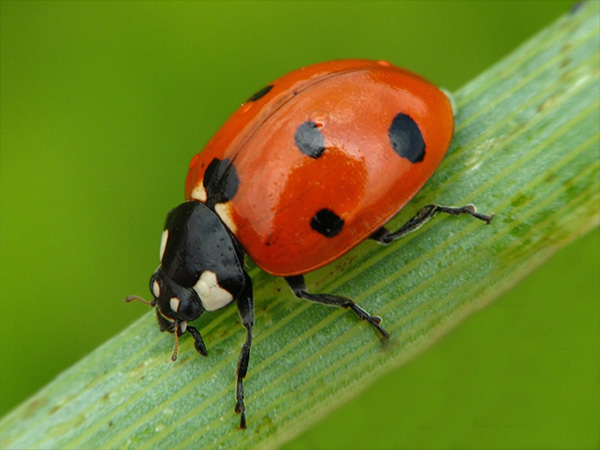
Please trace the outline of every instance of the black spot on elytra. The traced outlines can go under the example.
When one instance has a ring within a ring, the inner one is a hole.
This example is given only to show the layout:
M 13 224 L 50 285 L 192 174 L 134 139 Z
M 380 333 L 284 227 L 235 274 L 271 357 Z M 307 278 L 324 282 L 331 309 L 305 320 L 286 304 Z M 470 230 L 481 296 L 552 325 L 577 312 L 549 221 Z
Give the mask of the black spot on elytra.
M 405 158 L 414 163 L 423 161 L 425 154 L 425 142 L 418 126 L 411 117 L 403 113 L 399 113 L 394 118 L 389 129 L 389 138 L 394 149 L 398 155 Z
M 207 198 L 206 205 L 212 208 L 216 203 L 224 203 L 231 200 L 237 192 L 239 185 L 239 179 L 235 168 L 229 159 L 220 160 L 215 157 L 208 166 L 204 175 L 203 184 L 207 193 Z
M 252 96 L 248 98 L 246 102 L 253 102 L 258 100 L 267 94 L 273 87 L 273 85 L 267 85 L 252 95 Z
M 296 131 L 295 136 L 295 142 L 300 151 L 308 156 L 316 159 L 322 155 L 325 150 L 325 145 L 324 138 L 319 128 L 315 122 L 307 121 L 300 125 Z
M 343 228 L 344 224 L 344 220 L 332 211 L 328 209 L 322 209 L 315 214 L 315 215 L 312 219 L 310 224 L 313 229 L 326 237 L 331 238 L 337 235 Z

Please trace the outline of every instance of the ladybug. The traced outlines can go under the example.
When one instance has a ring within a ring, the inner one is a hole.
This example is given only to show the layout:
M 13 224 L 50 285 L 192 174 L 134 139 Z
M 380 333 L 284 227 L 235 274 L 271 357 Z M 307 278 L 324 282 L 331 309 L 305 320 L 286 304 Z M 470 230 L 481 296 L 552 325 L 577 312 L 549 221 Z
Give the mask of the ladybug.
M 155 306 L 160 329 L 175 334 L 175 344 L 172 359 L 177 359 L 178 337 L 187 332 L 192 335 L 198 353 L 208 355 L 200 332 L 189 324 L 207 311 L 215 311 L 235 302 L 247 334 L 238 362 L 235 412 L 240 413 L 240 427 L 246 428 L 243 382 L 249 364 L 254 316 L 252 281 L 244 269 L 244 258 L 246 254 L 265 272 L 284 277 L 296 297 L 319 303 L 347 308 L 374 327 L 384 340 L 389 337 L 379 317 L 371 315 L 350 299 L 339 295 L 308 293 L 303 275 L 328 264 L 368 238 L 386 245 L 417 229 L 439 211 L 455 215 L 468 214 L 489 224 L 493 216 L 479 214 L 473 205 L 451 207 L 429 204 L 395 232 L 383 227 L 421 188 L 439 165 L 449 147 L 453 133 L 453 112 L 450 101 L 442 91 L 421 77 L 384 61 L 339 60 L 304 67 L 281 77 L 250 96 L 191 161 L 185 185 L 186 201 L 171 211 L 167 216 L 160 246 L 160 264 L 149 281 L 153 300 L 145 303 Z M 136 295 L 125 300 L 144 300 Z

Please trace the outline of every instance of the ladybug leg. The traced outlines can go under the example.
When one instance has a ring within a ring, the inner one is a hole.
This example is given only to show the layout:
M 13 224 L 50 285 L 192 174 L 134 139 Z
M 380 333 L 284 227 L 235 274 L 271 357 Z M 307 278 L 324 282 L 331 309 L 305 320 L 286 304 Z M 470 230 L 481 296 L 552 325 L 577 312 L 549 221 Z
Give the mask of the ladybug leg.
M 199 353 L 204 356 L 207 356 L 208 354 L 207 350 L 201 335 L 199 331 L 194 327 L 188 325 L 186 329 L 187 332 L 191 334 L 195 342 L 195 347 L 198 352 Z
M 438 212 L 443 212 L 457 216 L 463 214 L 467 214 L 472 216 L 489 224 L 494 215 L 485 215 L 477 212 L 475 206 L 471 204 L 461 207 L 448 207 L 434 204 L 430 204 L 420 209 L 415 216 L 405 223 L 401 228 L 394 232 L 391 232 L 384 227 L 382 227 L 370 236 L 371 239 L 383 244 L 388 244 L 418 229 L 428 221 Z
M 311 294 L 307 292 L 303 274 L 294 276 L 284 277 L 286 281 L 292 290 L 295 296 L 315 302 L 335 306 L 347 308 L 351 308 L 359 318 L 368 322 L 377 329 L 382 336 L 386 339 L 390 337 L 389 333 L 381 327 L 381 318 L 377 316 L 373 316 L 359 306 L 351 299 L 343 296 L 328 294 Z
M 252 283 L 249 276 L 245 273 L 246 283 L 244 289 L 237 300 L 238 311 L 241 319 L 242 324 L 247 330 L 247 338 L 241 350 L 238 362 L 237 371 L 236 405 L 235 412 L 241 414 L 240 421 L 240 428 L 246 429 L 246 423 L 244 399 L 243 380 L 247 373 L 249 362 L 252 339 L 252 330 L 254 323 L 254 307 L 252 287 Z

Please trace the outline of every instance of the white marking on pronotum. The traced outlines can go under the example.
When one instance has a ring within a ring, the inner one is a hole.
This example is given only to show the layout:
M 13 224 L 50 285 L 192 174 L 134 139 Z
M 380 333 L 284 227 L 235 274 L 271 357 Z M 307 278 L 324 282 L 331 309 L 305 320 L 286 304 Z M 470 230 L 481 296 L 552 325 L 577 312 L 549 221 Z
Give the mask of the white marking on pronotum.
M 170 300 L 170 306 L 173 311 L 178 311 L 180 304 L 180 299 L 176 297 L 172 297 Z
M 219 286 L 217 278 L 215 273 L 211 271 L 204 271 L 193 288 L 196 291 L 200 298 L 203 306 L 207 311 L 213 311 L 221 308 L 227 305 L 233 301 L 233 297 L 231 293 Z
M 224 224 L 228 227 L 231 232 L 235 234 L 237 230 L 237 228 L 232 216 L 231 211 L 232 207 L 231 203 L 227 202 L 228 203 L 219 203 L 215 205 L 214 209 L 217 214 L 221 219 Z
M 164 254 L 169 235 L 169 230 L 165 229 L 162 234 L 160 245 L 160 258 L 161 264 Z

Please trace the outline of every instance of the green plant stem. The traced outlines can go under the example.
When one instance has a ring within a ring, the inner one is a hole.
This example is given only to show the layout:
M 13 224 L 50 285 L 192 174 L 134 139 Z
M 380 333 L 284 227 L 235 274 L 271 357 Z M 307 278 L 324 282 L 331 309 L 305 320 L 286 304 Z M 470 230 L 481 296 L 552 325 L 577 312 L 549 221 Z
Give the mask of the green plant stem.
M 0 420 L 2 448 L 274 448 L 303 430 L 380 376 L 424 349 L 477 308 L 483 308 L 571 240 L 598 225 L 600 194 L 600 105 L 599 50 L 600 3 L 590 2 L 571 12 L 454 94 L 458 108 L 456 134 L 448 155 L 439 170 L 407 208 L 389 225 L 392 230 L 425 203 L 457 204 L 476 203 L 481 211 L 497 213 L 489 227 L 469 218 L 438 217 L 422 229 L 388 248 L 367 242 L 335 263 L 310 275 L 307 280 L 313 292 L 344 293 L 371 312 L 382 316 L 393 339 L 383 347 L 371 329 L 348 312 L 295 300 L 281 281 L 252 268 L 257 306 L 255 341 L 245 389 L 249 430 L 237 431 L 238 417 L 233 411 L 236 359 L 245 336 L 234 308 L 204 316 L 199 322 L 210 356 L 199 358 L 190 339 L 182 339 L 178 362 L 170 363 L 172 337 L 159 331 L 152 311 L 78 363 Z

